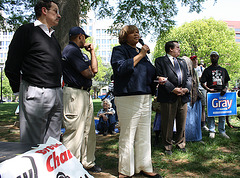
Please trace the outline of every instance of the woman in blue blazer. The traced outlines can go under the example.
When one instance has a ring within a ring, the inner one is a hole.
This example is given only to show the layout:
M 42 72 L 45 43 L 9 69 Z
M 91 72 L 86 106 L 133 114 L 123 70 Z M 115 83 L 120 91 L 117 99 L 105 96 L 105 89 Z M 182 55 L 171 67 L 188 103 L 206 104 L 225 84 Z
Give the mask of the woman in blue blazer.
M 156 86 L 154 82 L 155 77 L 156 79 L 155 68 L 151 63 L 146 55 L 149 50 L 148 45 L 143 45 L 141 49 L 136 46 L 139 41 L 140 37 L 138 28 L 133 25 L 128 25 L 123 27 L 119 35 L 119 41 L 120 45 L 113 48 L 111 60 L 114 76 L 114 90 L 115 100 L 120 126 L 119 151 L 119 177 L 130 177 L 137 173 L 141 173 L 149 177 L 161 177 L 159 174 L 153 173 L 151 154 L 151 109 L 152 95 L 155 90 Z

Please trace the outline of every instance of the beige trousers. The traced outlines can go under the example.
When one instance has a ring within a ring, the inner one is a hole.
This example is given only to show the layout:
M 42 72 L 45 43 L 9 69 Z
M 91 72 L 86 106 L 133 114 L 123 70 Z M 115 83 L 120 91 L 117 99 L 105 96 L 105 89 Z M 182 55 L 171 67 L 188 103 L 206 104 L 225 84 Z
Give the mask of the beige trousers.
M 80 160 L 80 161 L 86 169 L 93 167 L 95 164 L 95 155 L 96 141 L 95 124 L 93 114 L 93 103 L 90 95 L 87 91 L 73 88 L 69 87 L 64 87 L 63 92 L 63 115 L 64 113 L 63 124 L 66 130 L 63 136 L 63 143 L 72 153 L 76 158 Z
M 152 95 L 134 95 L 132 96 L 127 96 L 115 97 L 115 101 L 120 125 L 119 152 L 119 173 L 129 176 L 133 176 L 135 173 L 139 173 L 140 171 L 149 172 L 153 172 L 151 156 L 151 111 Z

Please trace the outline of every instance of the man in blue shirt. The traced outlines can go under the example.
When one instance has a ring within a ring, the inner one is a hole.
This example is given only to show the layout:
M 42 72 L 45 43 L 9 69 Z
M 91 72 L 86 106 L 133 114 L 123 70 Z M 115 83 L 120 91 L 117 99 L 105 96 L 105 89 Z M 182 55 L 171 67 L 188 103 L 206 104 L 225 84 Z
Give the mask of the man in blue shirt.
M 101 168 L 95 165 L 95 151 L 96 143 L 95 124 L 93 116 L 93 103 L 89 92 L 92 85 L 92 79 L 98 71 L 98 64 L 93 45 L 85 42 L 85 39 L 89 37 L 82 28 L 78 27 L 72 27 L 69 32 L 69 37 L 70 41 L 68 45 L 64 48 L 62 55 L 63 77 L 65 85 L 63 89 L 63 112 L 64 116 L 63 123 L 66 130 L 63 136 L 63 143 L 74 155 L 83 164 L 84 168 L 90 171 L 95 172 L 100 172 Z M 85 48 L 89 52 L 91 56 L 91 60 L 89 60 L 87 55 L 82 53 L 81 48 Z

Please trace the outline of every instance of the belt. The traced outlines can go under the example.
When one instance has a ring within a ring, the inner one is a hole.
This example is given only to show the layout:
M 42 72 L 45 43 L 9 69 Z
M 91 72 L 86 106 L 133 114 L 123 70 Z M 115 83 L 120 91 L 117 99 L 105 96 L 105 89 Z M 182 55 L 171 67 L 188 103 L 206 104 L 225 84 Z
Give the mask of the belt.
M 90 87 L 86 87 L 82 86 L 81 87 L 79 86 L 68 84 L 66 84 L 63 86 L 70 87 L 78 89 L 85 90 L 89 92 L 91 88 Z

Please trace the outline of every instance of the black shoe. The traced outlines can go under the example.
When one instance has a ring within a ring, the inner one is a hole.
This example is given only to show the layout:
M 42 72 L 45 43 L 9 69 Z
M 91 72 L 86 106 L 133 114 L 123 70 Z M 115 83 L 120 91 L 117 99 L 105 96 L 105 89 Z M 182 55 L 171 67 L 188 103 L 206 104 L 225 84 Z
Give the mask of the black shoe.
M 100 167 L 95 165 L 91 168 L 85 170 L 92 172 L 97 172 L 95 173 L 100 172 L 102 171 Z
M 108 133 L 112 135 L 115 135 L 117 133 L 114 131 L 109 131 Z
M 162 177 L 158 174 L 156 174 L 152 176 L 147 174 L 143 171 L 140 172 L 143 176 L 148 177 L 156 178 L 160 178 Z
M 165 153 L 168 155 L 172 155 L 172 151 L 170 150 L 165 150 Z

